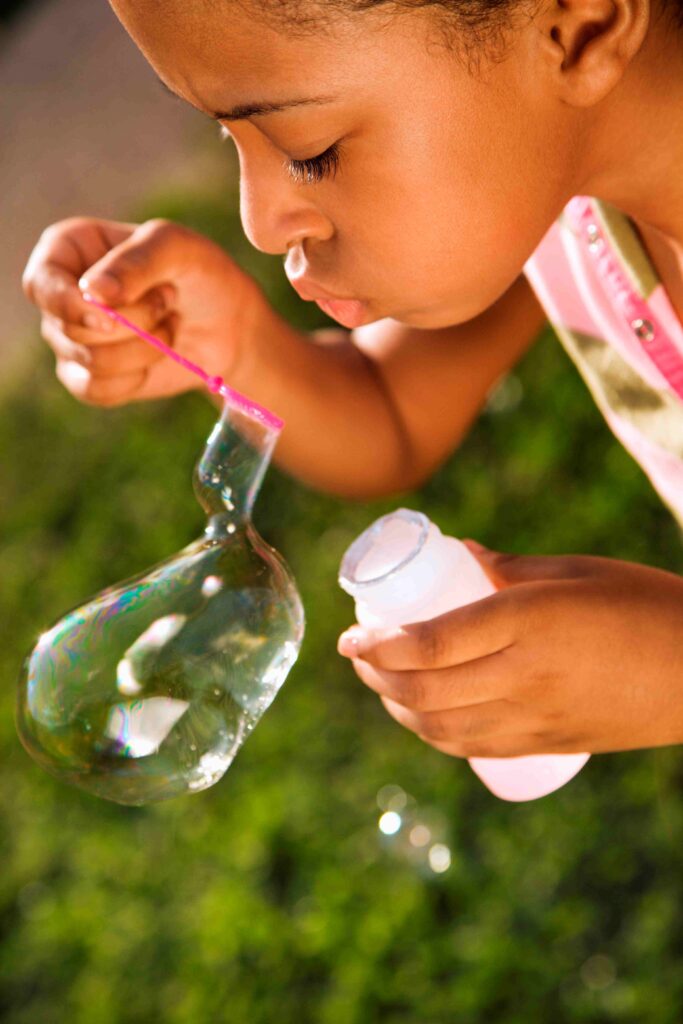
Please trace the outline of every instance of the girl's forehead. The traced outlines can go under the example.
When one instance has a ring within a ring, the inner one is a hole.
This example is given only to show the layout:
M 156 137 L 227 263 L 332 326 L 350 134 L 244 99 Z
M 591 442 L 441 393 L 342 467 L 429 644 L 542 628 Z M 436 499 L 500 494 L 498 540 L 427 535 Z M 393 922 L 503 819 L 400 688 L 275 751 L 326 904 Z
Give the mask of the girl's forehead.
M 222 0 L 218 4 L 208 0 L 133 0 L 110 0 L 119 18 L 138 44 L 158 58 L 172 59 L 181 64 L 198 61 L 224 67 L 227 60 L 246 68 L 274 61 L 276 66 L 314 62 L 323 53 L 329 56 L 353 44 L 360 44 L 365 34 L 359 30 L 362 19 L 348 17 L 335 19 L 334 25 L 330 22 L 321 22 L 319 31 L 312 22 L 306 31 L 290 29 L 284 19 L 275 20 L 264 13 L 267 6 L 246 0 Z
M 237 0 L 162 0 L 110 0 L 120 20 L 166 84 L 207 110 L 224 98 L 215 95 L 218 85 L 252 93 L 257 86 L 262 93 L 264 84 L 289 90 L 293 85 L 331 90 L 358 79 L 358 74 L 379 76 L 397 68 L 397 62 L 421 44 L 420 36 L 428 31 L 426 18 L 407 16 L 389 20 L 362 13 L 323 21 L 317 31 L 313 21 L 304 29 L 288 30 L 286 23 L 258 14 L 264 5 Z M 241 96 L 235 95 L 234 104 L 241 102 Z

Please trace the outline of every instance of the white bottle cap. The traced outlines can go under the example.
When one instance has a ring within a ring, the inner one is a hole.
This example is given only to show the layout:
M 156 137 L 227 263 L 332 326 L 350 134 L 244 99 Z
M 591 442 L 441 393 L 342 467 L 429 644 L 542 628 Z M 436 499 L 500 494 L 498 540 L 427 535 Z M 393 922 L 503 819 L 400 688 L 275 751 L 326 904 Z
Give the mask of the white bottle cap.
M 375 618 L 401 610 L 407 617 L 402 621 L 410 621 L 411 610 L 426 607 L 435 591 L 438 591 L 443 567 L 443 536 L 437 527 L 422 513 L 406 509 L 399 509 L 378 519 L 353 542 L 342 559 L 339 580 L 340 586 L 356 599 L 357 605 L 368 606 Z

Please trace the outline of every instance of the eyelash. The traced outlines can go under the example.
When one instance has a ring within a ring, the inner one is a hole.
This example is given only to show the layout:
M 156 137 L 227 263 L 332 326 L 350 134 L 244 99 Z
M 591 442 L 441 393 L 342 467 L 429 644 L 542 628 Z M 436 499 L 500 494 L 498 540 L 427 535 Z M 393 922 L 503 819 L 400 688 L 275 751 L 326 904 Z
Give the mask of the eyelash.
M 287 159 L 284 166 L 295 181 L 305 184 L 318 183 L 328 177 L 334 177 L 339 167 L 340 159 L 339 143 L 335 143 L 318 156 L 302 160 Z
M 339 142 L 333 144 L 322 153 L 317 156 L 303 160 L 287 159 L 285 163 L 285 167 L 289 174 L 298 182 L 305 184 L 318 183 L 328 177 L 334 177 L 339 167 L 341 155 Z M 229 140 L 231 136 L 229 130 L 226 126 L 220 126 L 220 135 L 223 140 Z

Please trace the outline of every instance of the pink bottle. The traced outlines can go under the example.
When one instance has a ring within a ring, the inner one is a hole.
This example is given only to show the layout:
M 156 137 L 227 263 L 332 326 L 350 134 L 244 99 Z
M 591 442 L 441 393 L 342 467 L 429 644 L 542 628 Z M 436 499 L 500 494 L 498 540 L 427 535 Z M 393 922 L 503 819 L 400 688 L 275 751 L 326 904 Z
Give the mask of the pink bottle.
M 424 514 L 406 509 L 399 509 L 378 519 L 355 540 L 345 553 L 341 564 L 339 580 L 341 587 L 355 599 L 357 620 L 361 625 L 384 628 L 430 619 L 468 603 L 491 595 L 496 589 L 474 556 L 460 540 L 445 536 Z M 499 798 L 510 801 L 526 801 L 538 798 L 557 790 L 577 774 L 589 758 L 589 753 L 566 755 L 551 754 L 504 758 L 472 758 L 468 761 L 473 770 L 490 790 Z

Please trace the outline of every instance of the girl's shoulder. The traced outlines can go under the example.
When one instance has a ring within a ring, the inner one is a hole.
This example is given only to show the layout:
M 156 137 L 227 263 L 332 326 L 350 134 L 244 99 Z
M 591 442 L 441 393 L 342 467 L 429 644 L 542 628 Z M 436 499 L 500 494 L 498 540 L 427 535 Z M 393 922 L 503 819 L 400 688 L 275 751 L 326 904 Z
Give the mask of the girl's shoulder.
M 524 267 L 524 272 L 558 337 L 579 370 L 613 432 L 645 471 L 657 490 L 683 526 L 683 327 L 633 221 L 615 206 L 589 196 L 575 196 L 564 208 Z
M 566 206 L 525 265 L 525 273 L 555 327 L 591 335 L 616 348 L 652 385 L 669 385 L 683 397 L 683 326 L 635 224 L 626 214 L 607 202 L 589 196 L 575 196 Z

